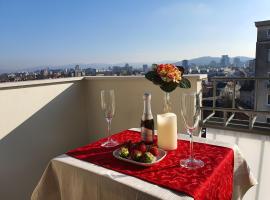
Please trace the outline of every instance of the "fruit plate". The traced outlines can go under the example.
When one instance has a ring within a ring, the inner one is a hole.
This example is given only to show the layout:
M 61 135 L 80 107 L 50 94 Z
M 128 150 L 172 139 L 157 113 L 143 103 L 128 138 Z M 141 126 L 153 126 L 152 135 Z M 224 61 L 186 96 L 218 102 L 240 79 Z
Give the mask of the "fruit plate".
M 118 159 L 123 161 L 128 162 L 133 164 L 142 166 L 147 167 L 153 166 L 154 165 L 158 163 L 162 160 L 164 159 L 167 154 L 167 152 L 166 151 L 159 148 L 158 147 L 159 152 L 159 156 L 156 156 L 156 159 L 151 163 L 147 163 L 139 162 L 132 160 L 129 156 L 128 158 L 124 158 L 120 156 L 120 148 L 117 149 L 113 151 L 113 156 Z

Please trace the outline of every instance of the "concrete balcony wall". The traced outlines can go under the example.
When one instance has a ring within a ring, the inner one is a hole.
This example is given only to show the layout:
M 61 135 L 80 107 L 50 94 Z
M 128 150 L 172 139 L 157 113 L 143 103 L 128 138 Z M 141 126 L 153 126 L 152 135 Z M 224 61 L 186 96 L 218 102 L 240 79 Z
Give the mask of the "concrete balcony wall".
M 100 95 L 100 91 L 103 89 L 114 89 L 116 98 L 116 114 L 112 121 L 112 132 L 116 132 L 133 127 L 140 127 L 140 121 L 143 111 L 143 100 L 142 98 L 145 91 L 151 92 L 152 96 L 152 112 L 156 123 L 156 115 L 163 112 L 163 104 L 164 92 L 156 85 L 147 80 L 143 77 L 86 77 L 85 79 L 86 83 L 88 112 L 87 110 L 88 118 L 88 132 L 91 133 L 90 137 L 90 141 L 92 141 L 105 136 L 107 127 L 104 115 L 101 110 Z M 172 111 L 178 115 L 178 128 L 181 132 L 184 130 L 183 121 L 180 114 L 180 101 L 182 92 L 199 92 L 201 89 L 201 82 L 203 78 L 206 78 L 206 75 L 191 75 L 186 77 L 191 81 L 192 87 L 189 89 L 184 89 L 178 88 L 170 94 L 172 103 Z
M 61 80 L 56 80 L 24 82 L 12 84 L 0 84 L 0 112 L 1 116 L 0 123 L 0 199 L 7 200 L 18 200 L 29 199 L 32 192 L 47 164 L 53 157 L 64 153 L 68 150 L 87 143 L 88 138 L 87 131 L 86 99 L 84 82 L 79 79 L 65 79 Z
M 247 161 L 254 175 L 258 181 L 258 185 L 250 189 L 244 196 L 243 200 L 268 200 L 269 198 L 270 173 L 269 168 L 270 170 L 270 136 L 242 132 L 234 131 L 223 130 L 219 129 L 207 128 L 207 138 L 225 142 L 237 144 Z

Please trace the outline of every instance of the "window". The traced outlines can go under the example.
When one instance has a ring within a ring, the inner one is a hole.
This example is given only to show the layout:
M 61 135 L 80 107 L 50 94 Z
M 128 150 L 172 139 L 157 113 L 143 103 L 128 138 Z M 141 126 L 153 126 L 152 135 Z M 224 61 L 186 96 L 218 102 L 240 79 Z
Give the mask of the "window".
M 267 98 L 267 104 L 270 105 L 270 93 L 268 93 Z
M 270 62 L 270 49 L 268 49 L 267 56 L 267 61 Z
M 270 117 L 267 117 L 267 123 L 270 123 Z
M 267 38 L 270 38 L 270 29 L 268 29 L 267 28 L 266 33 Z

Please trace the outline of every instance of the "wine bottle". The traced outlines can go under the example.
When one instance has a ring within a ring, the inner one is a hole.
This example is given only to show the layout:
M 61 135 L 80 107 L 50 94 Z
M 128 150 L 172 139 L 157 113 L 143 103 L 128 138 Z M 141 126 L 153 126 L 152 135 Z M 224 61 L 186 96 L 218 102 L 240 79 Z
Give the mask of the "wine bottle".
M 141 140 L 146 144 L 152 144 L 154 141 L 154 121 L 153 116 L 151 110 L 151 94 L 149 93 L 145 93 L 143 96 L 144 104 L 144 108 L 142 117 L 141 122 Z

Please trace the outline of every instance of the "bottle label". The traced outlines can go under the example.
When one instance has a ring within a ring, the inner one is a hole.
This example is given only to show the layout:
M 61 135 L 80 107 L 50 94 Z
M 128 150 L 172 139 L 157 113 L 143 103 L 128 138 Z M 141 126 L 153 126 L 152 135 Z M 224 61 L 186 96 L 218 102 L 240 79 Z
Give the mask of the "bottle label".
M 141 136 L 143 141 L 146 142 L 153 142 L 153 130 L 143 127 L 141 127 Z

